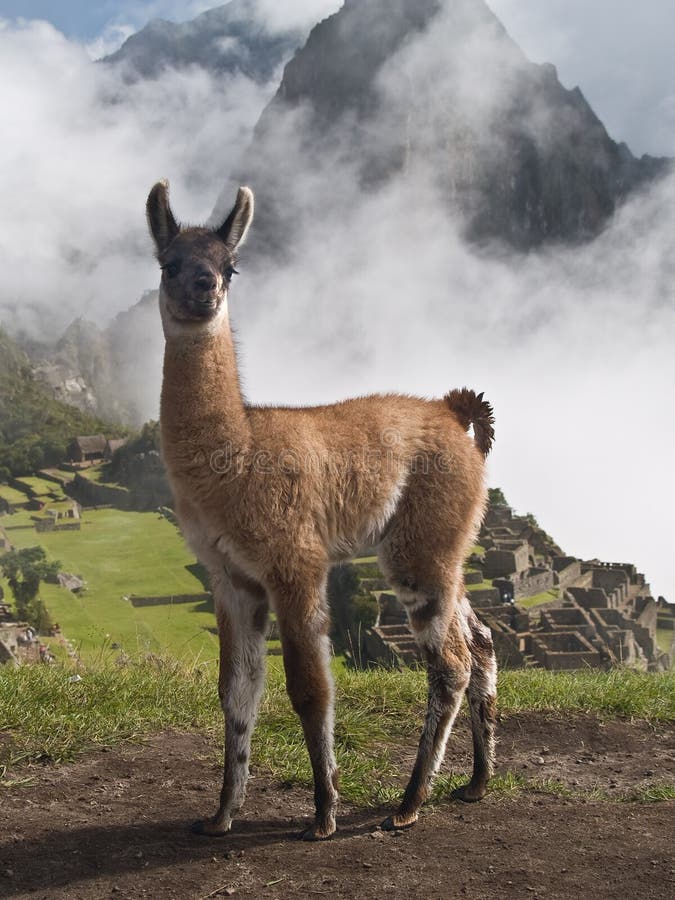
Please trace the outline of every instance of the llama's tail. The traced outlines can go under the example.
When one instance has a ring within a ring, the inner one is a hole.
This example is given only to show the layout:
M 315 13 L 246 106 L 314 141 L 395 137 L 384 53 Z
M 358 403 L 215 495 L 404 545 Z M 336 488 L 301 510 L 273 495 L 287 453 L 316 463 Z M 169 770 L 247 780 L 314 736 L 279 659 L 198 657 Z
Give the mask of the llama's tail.
M 477 394 L 472 390 L 465 388 L 452 390 L 444 399 L 464 429 L 468 431 L 470 426 L 473 425 L 474 431 L 474 438 L 477 446 L 484 456 L 489 455 L 494 439 L 494 418 L 492 406 L 484 398 L 483 393 Z

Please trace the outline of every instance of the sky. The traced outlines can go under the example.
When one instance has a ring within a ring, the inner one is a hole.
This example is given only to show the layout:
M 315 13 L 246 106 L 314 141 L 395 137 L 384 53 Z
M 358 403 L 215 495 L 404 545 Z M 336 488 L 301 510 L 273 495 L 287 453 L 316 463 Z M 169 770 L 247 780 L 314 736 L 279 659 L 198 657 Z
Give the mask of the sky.
M 397 247 L 396 221 L 410 199 L 394 189 L 358 206 L 347 222 L 320 223 L 333 248 L 330 255 L 310 228 L 301 247 L 302 264 L 238 280 L 232 301 L 247 395 L 256 402 L 326 402 L 373 390 L 397 390 L 437 396 L 464 383 L 484 391 L 497 410 L 497 440 L 489 474 L 520 512 L 532 511 L 566 551 L 582 557 L 632 561 L 650 577 L 654 591 L 675 600 L 670 521 L 675 499 L 671 457 L 675 438 L 671 393 L 675 381 L 672 240 L 675 229 L 675 183 L 673 179 L 627 205 L 602 237 L 583 249 L 499 260 L 478 259 L 429 200 L 415 223 L 415 233 L 431 236 L 417 247 L 414 264 Z M 203 72 L 176 73 L 129 88 L 124 104 L 110 103 L 119 87 L 111 73 L 90 63 L 153 15 L 184 20 L 205 8 L 203 3 L 0 2 L 0 79 L 5 138 L 0 145 L 0 240 L 4 277 L 0 300 L 0 320 L 37 336 L 52 337 L 78 314 L 103 324 L 158 283 L 142 209 L 149 187 L 161 176 L 171 179 L 173 207 L 182 221 L 206 221 L 278 80 L 256 86 L 241 76 L 219 84 Z M 673 0 L 646 0 L 640 5 L 613 0 L 492 0 L 491 5 L 532 60 L 554 62 L 567 88 L 579 84 L 612 135 L 638 153 L 675 154 L 675 82 L 668 38 L 675 30 Z M 338 0 L 259 0 L 263 21 L 278 28 L 279 10 L 307 24 L 338 7 Z M 147 368 L 138 379 L 146 386 L 146 414 L 156 414 L 160 365 L 158 331 L 148 335 Z M 336 267 L 336 260 L 350 260 L 349 272 Z

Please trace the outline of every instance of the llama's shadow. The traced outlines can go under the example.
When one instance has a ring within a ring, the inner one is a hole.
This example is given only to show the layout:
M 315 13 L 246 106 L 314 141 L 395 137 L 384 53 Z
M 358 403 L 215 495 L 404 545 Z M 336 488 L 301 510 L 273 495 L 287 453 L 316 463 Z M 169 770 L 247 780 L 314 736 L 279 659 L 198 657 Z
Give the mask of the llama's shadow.
M 241 853 L 289 842 L 299 842 L 302 831 L 311 821 L 298 818 L 291 822 L 268 818 L 235 821 L 231 832 L 221 837 L 206 837 L 193 834 L 186 820 L 146 821 L 141 824 L 87 826 L 47 832 L 2 848 L 3 861 L 13 874 L 11 881 L 3 881 L 2 896 L 9 896 L 60 888 L 95 879 L 121 877 L 134 873 L 151 875 L 153 870 L 170 866 L 211 861 L 216 853 L 227 867 L 230 858 L 236 860 Z M 374 810 L 359 810 L 340 817 L 338 831 L 330 841 L 340 841 L 362 835 L 379 821 Z

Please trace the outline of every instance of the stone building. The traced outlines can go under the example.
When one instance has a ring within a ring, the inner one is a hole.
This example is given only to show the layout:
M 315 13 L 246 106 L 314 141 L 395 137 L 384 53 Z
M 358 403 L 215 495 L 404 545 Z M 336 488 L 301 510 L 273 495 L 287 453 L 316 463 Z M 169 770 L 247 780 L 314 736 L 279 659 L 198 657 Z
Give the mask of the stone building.
M 480 618 L 490 627 L 501 667 L 537 667 L 549 669 L 609 668 L 623 664 L 653 671 L 669 669 L 675 652 L 674 640 L 668 653 L 659 648 L 657 628 L 675 633 L 675 608 L 662 598 L 654 599 L 643 575 L 631 564 L 580 560 L 565 554 L 531 517 L 516 516 L 510 508 L 489 506 L 479 540 L 485 551 L 483 558 L 472 556 L 466 579 L 469 599 Z M 391 591 L 376 591 L 379 613 L 374 628 L 366 629 L 360 649 L 362 660 L 395 665 L 410 664 L 420 659 L 403 607 Z M 518 603 L 533 598 L 533 608 Z

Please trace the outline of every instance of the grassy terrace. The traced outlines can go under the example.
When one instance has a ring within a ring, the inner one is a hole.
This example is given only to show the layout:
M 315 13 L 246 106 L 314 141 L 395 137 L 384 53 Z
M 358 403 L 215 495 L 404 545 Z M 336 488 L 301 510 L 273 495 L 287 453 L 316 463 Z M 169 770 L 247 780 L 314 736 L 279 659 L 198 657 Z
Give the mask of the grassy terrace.
M 21 510 L 11 515 L 0 516 L 0 526 L 5 530 L 12 541 L 14 540 L 13 529 L 24 528 L 34 529 L 34 518 L 38 513 L 28 510 Z
M 465 586 L 467 591 L 470 593 L 475 591 L 479 591 L 493 588 L 492 581 L 483 581 L 476 584 L 469 584 Z
M 517 601 L 517 605 L 522 608 L 527 609 L 544 605 L 553 601 L 559 599 L 559 589 L 552 589 Z
M 107 463 L 79 469 L 77 474 L 86 479 L 97 484 L 108 484 L 108 480 L 110 473 L 110 467 Z M 123 491 L 129 491 L 126 487 L 111 481 L 110 486 Z
M 67 760 L 86 750 L 125 741 L 134 741 L 166 728 L 205 731 L 219 737 L 223 731 L 215 684 L 215 672 L 204 666 L 185 667 L 169 662 L 123 667 L 97 665 L 82 671 L 82 682 L 70 683 L 68 667 L 0 668 L 0 732 L 9 734 L 12 741 L 0 743 L 0 773 L 9 771 L 19 763 L 41 759 Z M 392 747 L 414 741 L 422 719 L 426 697 L 425 675 L 419 670 L 356 672 L 338 669 L 336 739 L 343 795 L 356 802 L 388 801 L 398 789 L 392 786 L 392 775 L 401 767 L 390 755 Z M 561 712 L 593 712 L 607 718 L 620 716 L 644 719 L 654 722 L 675 722 L 675 673 L 647 674 L 631 671 L 564 673 L 528 670 L 503 672 L 499 678 L 500 713 L 504 715 L 530 710 Z M 254 743 L 253 761 L 281 780 L 310 784 L 310 770 L 300 726 L 289 705 L 278 660 L 273 658 Z
M 28 502 L 29 498 L 26 494 L 6 484 L 0 484 L 0 496 L 9 503 L 14 504 L 19 504 Z
M 50 494 L 54 494 L 63 495 L 63 491 L 59 485 L 37 476 L 24 476 L 16 479 L 16 481 L 26 486 L 34 496 L 41 498 L 45 497 Z

